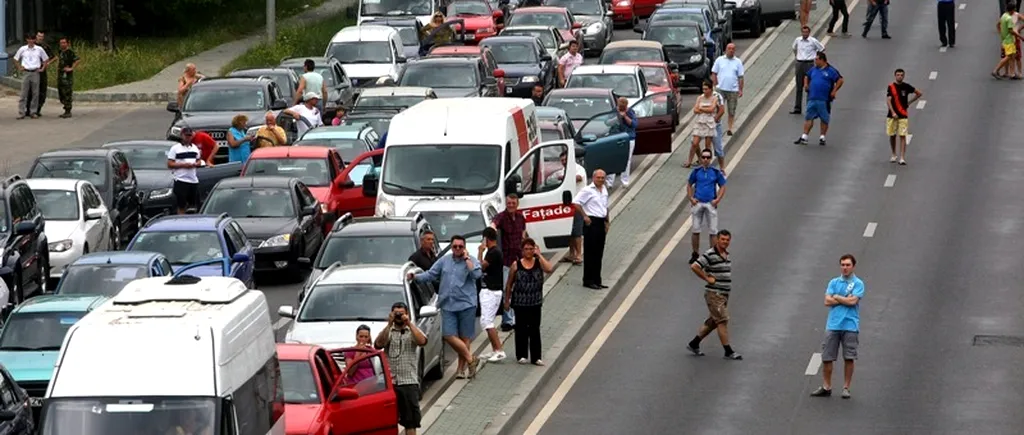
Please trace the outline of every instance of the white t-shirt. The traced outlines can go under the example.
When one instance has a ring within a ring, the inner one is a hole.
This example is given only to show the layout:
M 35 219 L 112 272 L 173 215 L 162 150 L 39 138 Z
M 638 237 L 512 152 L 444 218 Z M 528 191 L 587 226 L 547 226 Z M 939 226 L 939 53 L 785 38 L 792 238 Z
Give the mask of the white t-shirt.
M 300 137 L 308 130 L 315 127 L 322 126 L 323 124 L 319 110 L 315 107 L 312 109 L 307 108 L 304 104 L 299 104 L 287 109 L 296 113 L 309 122 L 309 127 L 307 124 L 300 121 L 296 121 L 298 134 Z
M 575 56 L 570 53 L 566 53 L 559 59 L 558 64 L 564 67 L 564 75 L 567 80 L 574 69 L 584 63 L 584 59 L 582 54 L 577 53 Z
M 806 40 L 802 36 L 796 38 L 792 46 L 793 49 L 796 53 L 796 59 L 799 61 L 813 61 L 816 57 L 818 52 L 824 51 L 824 47 L 816 38 L 809 36 Z
M 200 160 L 201 153 L 199 148 L 193 144 L 185 145 L 178 143 L 171 147 L 167 154 L 168 160 L 172 160 L 178 163 L 194 163 Z M 198 183 L 196 168 L 176 168 L 171 169 L 173 180 L 193 184 Z
M 585 168 L 577 163 L 575 163 L 577 179 L 576 184 L 577 192 L 581 192 L 586 186 L 587 177 Z M 561 182 L 564 178 L 565 168 L 561 168 L 548 177 L 547 184 L 553 184 L 557 182 Z
M 28 70 L 35 70 L 41 68 L 42 64 L 49 59 L 44 49 L 37 45 L 30 47 L 26 45 L 19 48 L 15 54 L 14 59 L 21 63 L 22 67 Z
M 599 190 L 594 184 L 590 184 L 582 190 L 578 192 L 573 202 L 580 205 L 587 216 L 593 217 L 606 218 L 608 215 L 608 203 L 609 195 L 607 187 Z

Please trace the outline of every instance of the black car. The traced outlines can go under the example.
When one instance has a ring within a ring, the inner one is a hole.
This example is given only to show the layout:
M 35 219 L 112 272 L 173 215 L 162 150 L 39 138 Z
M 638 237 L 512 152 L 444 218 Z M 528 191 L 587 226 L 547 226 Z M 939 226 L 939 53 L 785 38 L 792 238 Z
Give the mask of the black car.
M 415 17 L 405 16 L 392 17 L 388 16 L 365 21 L 360 25 L 380 25 L 395 28 L 398 32 L 403 45 L 402 50 L 403 54 L 406 59 L 412 59 L 419 58 L 419 52 L 423 35 L 422 31 L 423 25 Z
M 404 264 L 413 253 L 420 249 L 421 236 L 428 231 L 432 231 L 431 226 L 421 214 L 410 217 L 376 217 L 354 218 L 350 213 L 346 213 L 335 222 L 331 231 L 313 263 L 313 271 L 298 295 L 300 303 L 307 290 L 326 269 L 336 262 L 347 265 L 370 264 L 388 264 L 399 265 Z M 434 252 L 440 250 L 435 237 Z
M 325 123 L 329 123 L 339 107 L 352 107 L 358 93 L 343 69 L 342 64 L 336 59 L 328 57 L 310 57 L 308 58 L 294 58 L 282 60 L 279 67 L 293 70 L 300 78 L 304 72 L 304 63 L 306 59 L 313 60 L 315 65 L 314 71 L 320 74 L 324 80 L 324 85 L 327 89 L 328 95 L 322 102 L 324 106 L 322 113 Z
M 173 214 L 176 207 L 176 201 L 172 190 L 173 180 L 170 170 L 167 166 L 167 152 L 176 142 L 157 140 L 134 140 L 108 143 L 101 147 L 119 150 L 124 153 L 136 177 L 137 187 L 143 196 L 142 203 L 143 219 L 148 220 L 164 214 Z M 222 179 L 241 176 L 242 162 L 230 162 L 196 169 L 199 182 L 199 197 L 201 205 L 215 184 Z
M 45 220 L 37 204 L 33 193 L 22 177 L 15 175 L 0 182 L 0 242 L 0 276 L 10 290 L 9 305 L 0 308 L 4 319 L 12 306 L 23 302 L 29 296 L 46 291 L 50 274 L 50 267 L 48 243 L 45 233 Z
M 676 84 L 681 87 L 694 87 L 700 89 L 702 82 L 710 76 L 713 59 L 708 58 L 707 50 L 713 44 L 706 40 L 700 25 L 690 21 L 658 21 L 650 24 L 643 34 L 642 39 L 661 43 L 669 61 L 677 66 L 679 77 Z
M 546 91 L 555 87 L 557 82 L 556 63 L 551 56 L 536 37 L 526 36 L 498 36 L 487 38 L 480 42 L 480 46 L 489 48 L 500 68 L 504 71 L 504 96 L 509 97 L 530 98 L 534 86 L 541 84 Z
M 431 57 L 408 62 L 399 75 L 397 82 L 398 86 L 416 86 L 432 88 L 439 98 L 478 97 L 499 97 L 496 78 L 486 73 L 483 61 L 479 58 L 441 57 Z
M 115 249 L 126 245 L 135 235 L 144 222 L 142 215 L 142 205 L 144 192 L 139 189 L 135 174 L 126 156 L 122 151 L 112 148 L 82 148 L 47 152 L 37 157 L 30 170 L 28 178 L 67 178 L 89 181 L 99 192 L 109 211 L 115 235 L 114 240 Z
M 254 78 L 268 77 L 275 82 L 282 93 L 288 101 L 293 101 L 299 84 L 299 76 L 293 70 L 286 68 L 258 68 L 256 69 L 246 69 L 233 71 L 226 76 L 229 77 Z
M 367 123 L 372 126 L 377 133 L 381 136 L 387 133 L 392 118 L 398 113 L 405 109 L 404 107 L 374 107 L 364 106 L 362 107 L 356 107 L 346 112 L 341 121 L 341 125 L 352 125 L 360 123 Z
M 273 271 L 285 269 L 294 276 L 298 276 L 302 269 L 320 249 L 324 239 L 322 210 L 320 205 L 306 186 L 296 178 L 269 176 L 230 178 L 217 183 L 200 212 L 204 214 L 215 215 L 226 213 L 231 216 L 239 223 L 254 249 L 257 271 Z
M 38 416 L 33 413 L 32 401 L 40 399 L 30 399 L 29 393 L 16 383 L 10 372 L 0 364 L 0 395 L 4 398 L 0 405 L 0 435 L 29 435 L 34 434 Z M 46 394 L 40 394 L 36 397 L 42 397 Z
M 761 0 L 726 0 L 724 3 L 724 10 L 732 10 L 732 22 L 734 30 L 748 30 L 751 37 L 756 38 L 760 36 L 765 30 L 766 26 L 766 21 L 762 16 Z
M 233 118 L 240 114 L 247 116 L 250 122 L 262 123 L 267 111 L 276 111 L 286 109 L 290 105 L 284 94 L 273 80 L 266 78 L 218 78 L 204 80 L 195 84 L 186 96 L 182 107 L 178 107 L 177 102 L 172 101 L 167 104 L 167 110 L 175 114 L 171 125 L 166 135 L 168 141 L 179 141 L 181 128 L 187 126 L 195 130 L 207 132 L 218 143 L 219 148 L 214 160 L 216 164 L 228 162 L 228 149 L 226 137 Z

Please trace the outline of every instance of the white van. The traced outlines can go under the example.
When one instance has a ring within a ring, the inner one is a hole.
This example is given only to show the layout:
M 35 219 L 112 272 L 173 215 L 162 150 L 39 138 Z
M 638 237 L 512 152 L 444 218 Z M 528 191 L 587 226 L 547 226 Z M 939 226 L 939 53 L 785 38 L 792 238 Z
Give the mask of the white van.
M 115 297 L 80 320 L 67 333 L 49 385 L 40 420 L 42 434 L 100 435 L 158 433 L 285 434 L 284 406 L 279 366 L 267 302 L 262 292 L 247 289 L 244 283 L 234 278 L 181 276 L 170 280 L 166 277 L 147 278 L 133 281 Z
M 533 102 L 527 99 L 501 98 L 454 98 L 423 101 L 395 116 L 391 122 L 376 191 L 378 216 L 406 216 L 421 199 L 438 197 L 494 203 L 503 205 L 507 193 L 519 193 L 520 207 L 527 219 L 527 230 L 545 252 L 568 246 L 573 214 L 570 203 L 576 192 L 575 165 L 570 165 L 565 180 L 553 176 L 561 169 L 560 155 L 566 153 L 570 163 L 575 161 L 576 147 L 572 139 L 540 143 L 540 134 Z
M 342 65 L 353 86 L 362 87 L 373 85 L 379 78 L 386 77 L 397 80 L 401 64 L 406 62 L 403 52 L 403 45 L 398 31 L 392 27 L 371 25 L 347 27 L 336 33 L 327 47 L 324 56 L 337 59 Z
M 431 0 L 360 0 L 358 12 L 357 24 L 361 25 L 366 22 L 381 18 L 390 18 L 408 16 L 414 16 L 424 25 L 428 24 L 433 13 L 438 11 L 438 2 Z

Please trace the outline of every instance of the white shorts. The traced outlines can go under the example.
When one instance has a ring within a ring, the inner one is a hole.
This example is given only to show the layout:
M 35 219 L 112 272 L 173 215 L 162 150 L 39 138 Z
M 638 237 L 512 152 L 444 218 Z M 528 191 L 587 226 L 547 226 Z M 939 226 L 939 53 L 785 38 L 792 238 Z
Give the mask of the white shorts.
M 718 231 L 718 220 L 717 209 L 708 202 L 699 202 L 691 207 L 692 225 L 692 233 L 697 234 L 701 233 L 702 229 L 706 229 L 709 235 L 716 235 Z
M 480 306 L 481 310 L 480 322 L 482 329 L 493 329 L 497 314 L 502 302 L 503 291 L 484 289 L 479 291 Z

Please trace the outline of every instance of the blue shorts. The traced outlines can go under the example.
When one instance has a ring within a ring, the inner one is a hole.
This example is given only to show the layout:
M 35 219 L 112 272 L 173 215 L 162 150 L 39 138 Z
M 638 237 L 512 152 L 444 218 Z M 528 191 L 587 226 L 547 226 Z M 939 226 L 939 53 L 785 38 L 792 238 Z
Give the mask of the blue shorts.
M 827 101 L 815 100 L 807 101 L 805 116 L 805 120 L 809 120 L 820 119 L 822 123 L 829 124 L 830 118 L 830 113 Z
M 715 155 L 720 158 L 725 156 L 725 151 L 723 147 L 723 127 L 721 122 L 716 124 L 716 134 L 713 138 L 713 143 Z
M 444 337 L 457 336 L 461 338 L 472 338 L 475 332 L 476 308 L 469 308 L 461 311 L 441 311 L 442 321 L 442 333 Z

